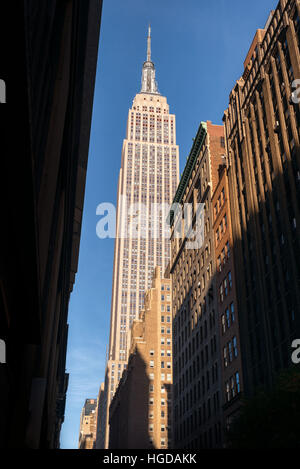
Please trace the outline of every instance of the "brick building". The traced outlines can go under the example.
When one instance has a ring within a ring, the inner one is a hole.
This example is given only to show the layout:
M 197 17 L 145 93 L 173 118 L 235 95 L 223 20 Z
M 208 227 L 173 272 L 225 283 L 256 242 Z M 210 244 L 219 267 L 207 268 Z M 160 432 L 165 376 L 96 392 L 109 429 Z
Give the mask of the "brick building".
M 217 304 L 221 359 L 221 371 L 222 397 L 225 427 L 228 428 L 232 419 L 237 413 L 240 407 L 240 399 L 243 391 L 242 374 L 242 366 L 240 349 L 239 324 L 239 316 L 237 308 L 235 275 L 234 262 L 234 254 L 232 234 L 232 224 L 231 220 L 232 214 L 230 208 L 228 178 L 227 168 L 224 159 L 224 164 L 219 167 L 219 181 L 214 191 L 212 199 L 213 221 L 213 226 L 215 245 Z
M 80 427 L 79 440 L 78 449 L 95 449 L 96 443 L 96 438 L 97 416 L 97 410 L 98 404 L 97 399 L 86 399 L 85 403 L 82 410 L 80 420 Z
M 110 407 L 110 438 L 109 449 L 143 449 L 158 448 L 165 449 L 170 446 L 172 436 L 170 432 L 172 417 L 171 401 L 172 393 L 172 330 L 171 307 L 171 282 L 169 278 L 160 278 L 160 268 L 156 266 L 152 288 L 147 291 L 145 297 L 145 308 L 141 311 L 139 319 L 134 320 L 131 331 L 131 344 L 127 369 L 124 371 Z
M 264 28 L 257 31 L 244 64 L 244 73 L 230 93 L 229 106 L 224 115 L 227 146 L 229 194 L 232 213 L 232 231 L 237 289 L 237 307 L 239 314 L 244 390 L 247 395 L 252 395 L 258 386 L 271 387 L 278 371 L 291 365 L 292 341 L 300 336 L 300 291 L 299 287 L 300 273 L 300 216 L 299 211 L 300 189 L 300 108 L 294 93 L 294 80 L 300 78 L 300 0 L 281 0 L 276 9 L 272 11 Z
M 219 179 L 218 167 L 224 163 L 225 146 L 223 125 L 214 125 L 210 122 L 201 122 L 173 202 L 181 206 L 189 202 L 193 206 L 192 217 L 184 219 L 173 212 L 171 219 L 171 257 L 170 270 L 172 278 L 173 323 L 174 385 L 174 447 L 188 449 L 221 447 L 222 443 L 222 407 L 220 352 L 218 321 L 218 309 L 213 222 L 212 196 Z M 187 232 L 194 227 L 197 214 L 197 204 L 202 204 L 203 212 L 202 224 L 203 228 L 202 238 L 197 248 L 188 248 Z

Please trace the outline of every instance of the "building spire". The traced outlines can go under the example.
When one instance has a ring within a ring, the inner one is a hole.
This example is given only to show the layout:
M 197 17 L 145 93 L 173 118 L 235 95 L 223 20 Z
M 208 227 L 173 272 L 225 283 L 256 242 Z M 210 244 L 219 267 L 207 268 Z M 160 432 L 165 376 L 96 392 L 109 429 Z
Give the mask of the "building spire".
M 148 27 L 147 48 L 147 59 L 145 63 L 144 61 L 142 72 L 142 84 L 141 93 L 148 93 L 159 94 L 155 77 L 155 68 L 154 64 L 151 59 L 151 28 L 150 23 Z
M 149 22 L 148 32 L 147 45 L 147 61 L 150 62 L 151 62 L 151 27 Z

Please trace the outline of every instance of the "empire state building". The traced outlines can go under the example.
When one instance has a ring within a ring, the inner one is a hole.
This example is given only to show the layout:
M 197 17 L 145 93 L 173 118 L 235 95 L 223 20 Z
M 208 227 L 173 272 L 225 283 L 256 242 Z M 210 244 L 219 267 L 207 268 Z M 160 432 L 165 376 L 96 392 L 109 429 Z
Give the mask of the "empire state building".
M 126 137 L 123 142 L 121 164 L 118 186 L 117 211 L 117 233 L 115 245 L 111 309 L 110 336 L 105 386 L 106 404 L 106 425 L 105 448 L 108 444 L 108 412 L 110 403 L 127 362 L 128 333 L 133 320 L 138 317 L 140 311 L 144 304 L 144 292 L 151 287 L 154 268 L 159 265 L 163 274 L 169 262 L 170 256 L 170 241 L 164 234 L 164 224 L 168 214 L 166 209 L 156 213 L 155 223 L 156 229 L 153 233 L 153 207 L 156 203 L 163 207 L 172 203 L 179 180 L 179 149 L 176 143 L 176 135 L 175 114 L 170 114 L 167 99 L 159 93 L 155 75 L 155 66 L 151 59 L 151 30 L 149 25 L 147 44 L 147 58 L 142 67 L 141 91 L 135 96 L 128 115 Z M 133 206 L 143 207 L 135 213 L 137 223 L 128 229 L 128 236 L 120 236 L 121 229 L 130 226 L 131 216 L 122 209 L 124 198 L 128 207 Z

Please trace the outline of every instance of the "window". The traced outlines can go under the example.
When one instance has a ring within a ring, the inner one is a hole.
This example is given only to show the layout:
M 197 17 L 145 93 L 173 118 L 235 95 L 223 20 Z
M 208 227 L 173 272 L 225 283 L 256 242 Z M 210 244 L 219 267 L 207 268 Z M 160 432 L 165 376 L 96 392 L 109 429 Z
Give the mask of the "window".
M 230 381 L 231 383 L 231 397 L 234 398 L 236 393 L 235 392 L 235 381 L 234 377 L 231 377 Z
M 226 311 L 226 320 L 227 328 L 231 327 L 230 326 L 230 315 L 229 308 L 227 308 Z
M 154 430 L 154 426 L 155 425 L 151 424 L 149 426 L 149 432 L 153 432 Z
M 231 313 L 231 318 L 232 324 L 235 320 L 235 314 L 234 307 L 234 303 L 231 303 L 230 307 Z
M 235 335 L 233 338 L 233 345 L 234 353 L 234 357 L 237 357 L 238 353 L 237 344 L 237 339 Z
M 155 374 L 151 373 L 149 375 L 150 380 L 154 380 L 154 375 Z
M 164 368 L 164 361 L 162 361 L 161 364 L 161 368 Z
M 151 360 L 150 363 L 150 368 L 154 368 L 154 361 Z
M 171 381 L 172 379 L 171 374 L 167 374 L 167 381 Z
M 167 368 L 170 369 L 171 367 L 171 362 L 167 362 Z
M 165 355 L 165 351 L 163 350 L 161 350 L 161 357 L 164 357 Z
M 163 323 L 165 318 L 163 317 L 165 316 L 161 316 L 161 322 Z
M 226 297 L 228 294 L 227 277 L 226 279 L 225 277 L 224 284 L 224 291 Z
M 163 397 L 161 400 L 161 405 L 164 406 L 165 404 L 165 400 Z
M 161 375 L 161 380 L 164 381 L 165 379 L 165 375 L 163 372 Z
M 235 374 L 236 385 L 237 393 L 240 393 L 240 383 L 239 374 L 237 371 Z
M 230 271 L 228 274 L 229 288 L 230 290 L 232 287 L 232 275 Z
M 169 338 L 167 338 L 167 345 L 170 345 L 171 343 L 171 339 Z
M 149 398 L 149 405 L 153 405 L 154 403 L 154 398 L 150 397 L 152 398 Z
M 229 402 L 230 400 L 230 385 L 228 380 L 225 385 L 226 393 L 226 402 Z
M 223 285 L 222 283 L 219 288 L 219 292 L 220 300 L 221 304 L 224 300 Z
M 225 369 L 228 365 L 227 350 L 227 349 L 226 345 L 223 349 L 223 353 L 224 365 Z
M 154 356 L 154 350 L 150 350 L 150 356 Z
M 226 330 L 225 320 L 225 316 L 224 313 L 221 317 L 222 333 L 224 334 Z

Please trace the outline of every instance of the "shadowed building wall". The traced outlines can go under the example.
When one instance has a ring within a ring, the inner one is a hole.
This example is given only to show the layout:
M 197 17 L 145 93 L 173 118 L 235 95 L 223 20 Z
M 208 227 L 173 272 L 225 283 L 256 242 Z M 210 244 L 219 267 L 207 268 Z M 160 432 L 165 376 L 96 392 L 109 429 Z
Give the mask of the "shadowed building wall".
M 299 0 L 281 0 L 270 16 L 264 28 L 257 31 L 244 64 L 244 73 L 230 93 L 229 106 L 224 115 L 227 142 L 229 191 L 232 214 L 232 228 L 242 355 L 244 390 L 248 396 L 253 394 L 258 386 L 272 387 L 275 374 L 281 369 L 291 365 L 292 341 L 300 336 L 300 251 L 299 247 L 300 233 L 299 203 L 300 197 L 300 114 L 299 103 L 293 97 L 293 81 L 300 78 L 300 4 Z
M 169 278 L 160 278 L 160 268 L 156 267 L 152 288 L 145 293 L 145 308 L 140 312 L 140 317 L 133 322 L 131 333 L 131 343 L 127 368 L 124 372 L 110 407 L 110 441 L 109 448 L 114 449 L 130 448 L 134 449 L 169 448 L 172 436 L 171 432 L 172 412 L 171 404 L 172 392 L 172 332 L 171 309 L 171 287 Z
M 65 364 L 68 329 L 67 320 L 69 300 L 77 269 L 94 88 L 102 2 L 97 0 L 78 1 L 74 0 L 58 1 L 54 0 L 39 2 L 26 0 L 2 5 L 1 19 L 11 26 L 3 42 L 1 25 L 1 43 L 9 43 L 8 52 L 4 52 L 1 60 L 6 79 L 8 103 L 1 107 L 1 113 L 5 114 L 5 123 L 2 129 L 4 153 L 0 176 L 0 196 L 2 217 L 0 253 L 0 336 L 7 344 L 6 364 L 0 364 L 0 444 L 7 447 L 46 448 L 59 447 L 59 437 L 64 415 L 68 376 L 65 372 Z
M 175 196 L 174 201 L 181 207 L 188 203 L 192 205 L 192 216 L 188 217 L 174 214 L 172 219 L 171 250 L 170 270 L 172 278 L 174 377 L 174 448 L 197 449 L 222 447 L 222 413 L 221 376 L 217 293 L 215 247 L 213 225 L 212 195 L 219 179 L 218 167 L 224 163 L 225 142 L 223 125 L 214 125 L 210 122 L 201 122 Z M 189 246 L 188 234 L 190 229 L 196 229 L 201 234 L 201 225 L 203 229 L 201 237 L 195 241 L 195 246 Z M 203 216 L 197 225 L 196 220 L 199 203 Z

